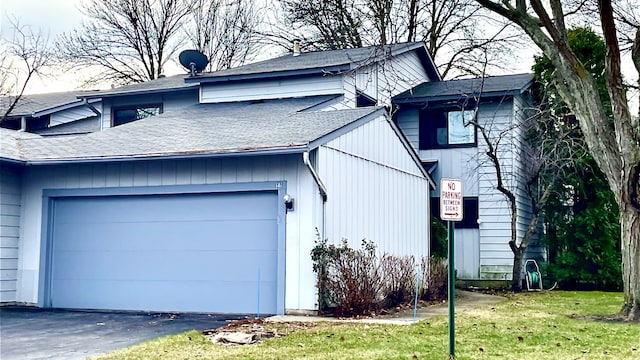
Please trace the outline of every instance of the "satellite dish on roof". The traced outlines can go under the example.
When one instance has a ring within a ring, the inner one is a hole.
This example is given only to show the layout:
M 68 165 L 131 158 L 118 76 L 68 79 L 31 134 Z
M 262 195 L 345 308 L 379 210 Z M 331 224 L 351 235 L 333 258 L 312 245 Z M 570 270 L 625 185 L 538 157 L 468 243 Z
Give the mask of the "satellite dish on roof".
M 179 55 L 179 61 L 184 67 L 190 71 L 190 76 L 195 76 L 195 74 L 203 71 L 209 62 L 207 58 L 204 54 L 197 50 L 183 50 Z

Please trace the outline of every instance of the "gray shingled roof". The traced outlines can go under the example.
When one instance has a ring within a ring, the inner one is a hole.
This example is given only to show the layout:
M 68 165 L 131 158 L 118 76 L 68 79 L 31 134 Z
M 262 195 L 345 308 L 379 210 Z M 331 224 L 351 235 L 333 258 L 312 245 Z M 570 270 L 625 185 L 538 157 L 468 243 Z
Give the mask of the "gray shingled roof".
M 190 77 L 186 74 L 171 76 L 141 83 L 128 85 L 92 94 L 87 97 L 100 97 L 124 94 L 131 94 L 150 93 L 171 90 L 182 90 L 198 87 L 199 82 L 225 81 L 231 79 L 241 79 L 274 76 L 292 72 L 310 72 L 321 73 L 338 68 L 344 70 L 354 68 L 366 63 L 378 60 L 390 54 L 396 55 L 417 49 L 424 49 L 424 42 L 407 43 L 348 49 L 308 52 L 304 52 L 297 56 L 290 54 L 267 60 L 214 72 L 200 74 L 194 77 Z M 425 49 L 426 66 L 430 76 L 439 77 L 436 70 Z
M 18 161 L 21 161 L 25 160 L 22 151 L 22 146 L 21 142 L 24 140 L 33 139 L 41 139 L 41 136 L 35 134 L 2 128 L 0 128 L 0 159 L 6 159 Z
M 420 42 L 413 42 L 380 46 L 372 46 L 360 48 L 307 52 L 303 52 L 298 56 L 294 56 L 290 54 L 271 59 L 242 66 L 210 73 L 201 74 L 196 81 L 213 78 L 243 75 L 254 75 L 260 73 L 272 73 L 313 69 L 323 69 L 340 66 L 356 67 L 360 65 L 381 59 L 390 54 L 395 55 L 408 51 L 424 47 L 424 43 Z
M 18 102 L 16 106 L 9 115 L 12 116 L 30 116 L 34 112 L 48 109 L 53 107 L 60 106 L 76 102 L 81 103 L 77 96 L 84 96 L 95 93 L 95 91 L 72 91 L 68 92 L 63 92 L 39 94 L 33 94 L 23 95 Z M 0 97 L 0 114 L 4 114 L 9 105 L 12 100 L 12 97 Z
M 82 97 L 93 98 L 124 94 L 145 93 L 150 93 L 158 91 L 178 90 L 183 90 L 191 88 L 196 89 L 199 85 L 195 83 L 185 83 L 184 79 L 188 78 L 188 74 L 183 74 L 168 76 L 144 82 L 121 86 L 113 89 L 101 91 L 81 96 Z
M 86 135 L 55 137 L 45 137 L 35 136 L 16 140 L 19 153 L 3 151 L 2 156 L 10 158 L 18 158 L 35 163 L 54 161 L 83 160 L 90 161 L 112 159 L 205 155 L 267 151 L 304 149 L 312 142 L 377 111 L 384 111 L 379 108 L 364 108 L 336 111 L 302 111 L 307 108 L 330 98 L 326 96 L 281 100 L 273 100 L 257 103 L 197 104 L 156 116 Z
M 454 100 L 464 97 L 475 96 L 492 97 L 518 94 L 530 87 L 533 82 L 533 74 L 520 74 L 456 80 L 423 83 L 395 97 L 393 102 L 400 103 L 423 101 L 435 101 Z

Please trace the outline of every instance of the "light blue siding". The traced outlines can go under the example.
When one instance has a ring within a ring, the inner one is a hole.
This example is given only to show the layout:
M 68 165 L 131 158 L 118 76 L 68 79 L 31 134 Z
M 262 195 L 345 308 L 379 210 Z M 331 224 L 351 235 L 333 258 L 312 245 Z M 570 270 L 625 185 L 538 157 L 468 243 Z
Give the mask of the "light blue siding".
M 57 112 L 50 115 L 50 122 L 49 126 L 55 126 L 95 116 L 96 114 L 90 109 L 86 106 L 80 106 Z M 93 104 L 93 106 L 100 107 L 100 104 Z
M 480 263 L 479 232 L 475 229 L 456 229 L 455 234 L 455 260 L 457 277 L 461 279 L 477 279 L 479 276 Z M 440 216 L 437 213 L 436 216 Z
M 77 197 L 53 198 L 53 211 L 50 221 L 54 223 L 52 238 L 50 306 L 60 308 L 250 313 L 258 311 L 271 314 L 284 312 L 278 306 L 279 299 L 278 278 L 278 191 L 251 191 L 160 195 Z
M 480 279 L 496 279 L 507 280 L 511 278 L 511 271 L 513 263 L 513 255 L 508 245 L 511 238 L 511 216 L 508 204 L 505 197 L 496 190 L 497 182 L 495 169 L 484 154 L 486 150 L 486 143 L 479 137 L 478 146 L 478 154 L 482 162 L 482 166 L 478 168 L 479 194 L 480 242 Z M 515 190 L 519 175 L 514 166 L 516 162 L 517 135 L 514 125 L 518 123 L 514 117 L 513 99 L 506 99 L 499 102 L 481 105 L 478 114 L 480 123 L 484 125 L 492 142 L 495 144 L 499 136 L 503 136 L 497 149 L 500 157 L 503 180 L 508 188 Z
M 200 98 L 200 103 L 214 103 L 257 100 L 285 98 L 319 95 L 342 94 L 343 92 L 341 76 L 328 74 L 311 77 L 297 78 L 289 78 L 274 80 L 267 80 L 247 82 L 207 84 L 201 85 Z
M 20 231 L 21 197 L 21 168 L 5 164 L 0 165 L 0 302 L 11 302 L 16 300 L 16 296 L 18 273 L 18 251 Z
M 378 105 L 390 105 L 392 97 L 420 84 L 429 81 L 428 76 L 416 51 L 412 51 L 389 58 L 347 73 L 343 76 L 344 80 L 344 99 L 341 108 L 352 108 L 356 106 L 356 90 L 361 90 L 376 99 Z
M 408 109 L 403 109 L 397 113 L 397 124 L 400 129 L 403 133 L 414 149 L 417 153 L 419 150 L 419 108 L 406 108 Z M 421 159 L 425 160 L 425 157 L 421 155 Z
M 115 98 L 103 98 L 101 111 L 102 115 L 102 129 L 111 127 L 112 108 L 116 107 L 135 106 L 139 105 L 162 104 L 163 111 L 169 111 L 190 105 L 198 103 L 198 93 L 196 89 L 192 89 L 172 94 L 132 95 L 125 95 Z
M 403 144 L 392 129 L 385 117 L 381 117 L 331 141 L 319 149 L 319 173 L 328 188 L 329 196 L 326 206 L 326 237 L 330 242 L 339 243 L 342 238 L 347 238 L 355 248 L 359 247 L 361 239 L 365 238 L 374 242 L 380 252 L 399 255 L 413 255 L 418 259 L 429 254 L 429 185 L 418 166 L 406 152 Z

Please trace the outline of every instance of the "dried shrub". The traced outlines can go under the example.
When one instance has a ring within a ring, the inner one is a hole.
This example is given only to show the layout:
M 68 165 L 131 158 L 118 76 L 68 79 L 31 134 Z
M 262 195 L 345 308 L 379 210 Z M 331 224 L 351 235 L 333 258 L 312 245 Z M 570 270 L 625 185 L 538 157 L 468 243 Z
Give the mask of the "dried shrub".
M 448 291 L 448 269 L 447 260 L 433 256 L 429 258 L 423 258 L 421 264 L 421 273 L 429 275 L 422 278 L 422 287 L 420 295 L 420 299 L 426 301 L 441 301 L 447 299 Z
M 349 246 L 347 240 L 343 238 L 342 245 L 327 244 L 326 240 L 318 241 L 312 252 L 313 268 L 318 275 L 319 305 L 320 311 L 338 316 L 351 316 L 369 314 L 380 310 L 381 287 L 381 279 L 380 266 L 375 253 L 375 245 L 370 241 L 362 240 L 362 249 L 354 249 Z
M 381 263 L 382 274 L 384 275 L 383 290 L 384 297 L 383 304 L 383 308 L 390 308 L 409 303 L 413 301 L 415 295 L 416 271 L 416 264 L 413 256 L 397 256 L 387 255 L 382 258 Z
M 415 258 L 408 256 L 402 257 L 383 254 L 380 258 L 376 255 L 376 246 L 372 241 L 362 240 L 361 249 L 354 249 L 350 247 L 347 240 L 343 239 L 340 245 L 328 244 L 326 240 L 317 240 L 316 244 L 311 253 L 314 271 L 317 275 L 318 282 L 319 308 L 322 313 L 338 316 L 350 316 L 369 315 L 382 309 L 394 307 L 412 302 L 415 295 L 416 269 Z

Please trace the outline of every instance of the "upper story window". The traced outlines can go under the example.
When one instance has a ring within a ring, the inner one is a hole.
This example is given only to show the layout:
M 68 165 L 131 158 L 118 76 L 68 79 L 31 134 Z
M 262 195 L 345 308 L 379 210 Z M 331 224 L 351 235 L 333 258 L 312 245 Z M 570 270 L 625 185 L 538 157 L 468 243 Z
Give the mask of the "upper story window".
M 356 93 L 356 106 L 359 107 L 365 107 L 376 106 L 377 104 L 377 100 L 361 91 L 358 90 Z
M 420 117 L 420 149 L 433 149 L 459 147 L 470 147 L 476 145 L 476 131 L 475 127 L 471 122 L 475 120 L 476 112 L 473 110 L 453 111 L 433 110 L 431 111 L 422 111 Z
M 157 115 L 162 113 L 162 105 L 160 104 L 141 105 L 134 106 L 122 107 L 114 108 L 112 112 L 112 126 L 116 126 Z
M 476 135 L 475 126 L 470 123 L 471 121 L 475 120 L 475 111 L 471 110 L 467 110 L 463 111 L 451 111 L 447 113 L 448 119 L 448 145 L 475 144 L 476 141 L 475 136 Z

